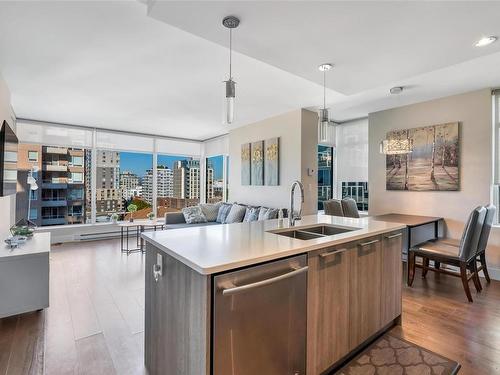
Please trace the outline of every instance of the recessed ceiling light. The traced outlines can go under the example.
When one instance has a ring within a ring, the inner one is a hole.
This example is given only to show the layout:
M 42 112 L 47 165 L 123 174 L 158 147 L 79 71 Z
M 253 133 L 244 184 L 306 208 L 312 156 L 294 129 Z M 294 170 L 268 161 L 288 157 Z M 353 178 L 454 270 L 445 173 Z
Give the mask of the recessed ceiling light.
M 399 86 L 400 87 L 392 87 L 390 90 L 390 94 L 398 94 L 402 93 L 402 92 L 404 88 Z
M 476 47 L 483 47 L 491 44 L 495 42 L 498 38 L 495 36 L 488 36 L 482 38 L 478 41 L 475 44 Z

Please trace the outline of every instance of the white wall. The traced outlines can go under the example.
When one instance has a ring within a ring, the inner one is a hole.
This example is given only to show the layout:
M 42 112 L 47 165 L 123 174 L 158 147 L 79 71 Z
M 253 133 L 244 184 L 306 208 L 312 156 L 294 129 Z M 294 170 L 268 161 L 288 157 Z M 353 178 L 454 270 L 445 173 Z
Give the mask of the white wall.
M 0 197 L 0 240 L 3 241 L 9 234 L 9 227 L 15 223 L 15 194 L 5 197 Z M 0 73 L 0 126 L 5 119 L 13 129 L 15 132 L 14 114 L 12 110 L 10 92 L 6 83 Z
M 341 194 L 341 185 L 342 181 L 352 181 L 357 182 L 368 181 L 368 118 L 364 118 L 343 123 L 336 126 L 336 169 L 335 174 L 336 176 L 338 196 Z
M 289 208 L 290 186 L 294 180 L 302 181 L 305 187 L 306 203 L 304 207 L 304 214 L 316 213 L 317 181 L 317 163 L 316 158 L 317 136 L 317 118 L 315 113 L 300 109 L 229 131 L 229 138 L 229 201 L 240 202 L 255 205 L 262 205 L 272 207 Z M 279 186 L 241 186 L 241 160 L 240 156 L 242 144 L 266 139 L 280 136 L 280 167 Z M 307 176 L 307 168 L 314 169 L 313 176 Z
M 492 98 L 490 89 L 477 91 L 369 114 L 369 214 L 379 214 L 393 212 L 422 215 L 441 216 L 445 217 L 445 229 L 449 237 L 459 238 L 469 213 L 475 206 L 489 204 L 492 178 Z M 456 121 L 460 122 L 460 192 L 427 192 L 385 191 L 385 156 L 379 153 L 379 144 L 389 130 L 417 127 Z M 500 227 L 493 229 L 490 239 L 487 258 L 494 274 L 500 277 Z

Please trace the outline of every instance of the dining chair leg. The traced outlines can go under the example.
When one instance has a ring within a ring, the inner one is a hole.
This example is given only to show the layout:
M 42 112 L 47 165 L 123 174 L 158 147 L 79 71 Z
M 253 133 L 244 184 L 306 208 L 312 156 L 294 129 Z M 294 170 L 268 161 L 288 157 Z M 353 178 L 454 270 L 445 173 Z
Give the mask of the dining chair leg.
M 477 292 L 481 292 L 482 288 L 479 278 L 477 268 L 477 263 L 474 258 L 474 260 L 471 264 L 471 270 L 473 282 Z
M 487 268 L 485 256 L 485 252 L 482 252 L 480 255 L 480 260 L 483 272 L 487 283 L 489 283 L 491 282 L 489 274 Z
M 422 278 L 425 278 L 428 272 L 429 264 L 429 258 L 425 258 L 424 256 L 423 260 L 422 271 Z
M 440 265 L 441 263 L 437 261 L 434 261 L 434 268 L 438 270 L 440 269 Z
M 407 279 L 407 285 L 411 287 L 413 283 L 414 279 L 415 271 L 415 253 L 413 252 L 409 252 L 408 255 L 408 261 L 407 268 L 408 266 Z
M 469 302 L 473 302 L 472 296 L 470 291 L 469 284 L 467 278 L 467 265 L 465 262 L 461 262 L 460 265 L 460 273 L 462 282 L 467 298 Z

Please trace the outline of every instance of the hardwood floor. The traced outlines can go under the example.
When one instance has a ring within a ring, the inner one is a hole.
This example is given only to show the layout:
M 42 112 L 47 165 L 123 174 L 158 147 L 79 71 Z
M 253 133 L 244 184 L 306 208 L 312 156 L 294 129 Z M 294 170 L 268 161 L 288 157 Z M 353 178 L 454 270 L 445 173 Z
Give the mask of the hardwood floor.
M 33 313 L 39 322 L 38 336 L 43 338 L 43 324 L 45 324 L 45 375 L 75 374 L 146 374 L 143 363 L 144 299 L 144 256 L 139 253 L 128 255 L 121 254 L 119 240 L 106 240 L 59 245 L 52 248 L 50 259 L 50 307 L 41 313 Z M 42 372 L 31 372 L 20 367 L 28 355 L 30 342 L 22 342 L 22 347 L 16 342 L 32 340 L 33 323 L 26 322 L 27 314 L 0 320 L 0 375 L 35 374 Z
M 50 296 L 50 307 L 44 311 L 0 319 L 0 375 L 41 374 L 44 366 L 47 375 L 72 374 L 146 374 L 143 364 L 144 296 L 144 256 L 138 253 L 128 256 L 120 254 L 119 241 L 107 240 L 62 245 L 53 247 L 51 255 Z M 435 352 L 457 361 L 462 365 L 461 375 L 500 374 L 500 282 L 494 281 L 488 286 L 482 278 L 483 293 L 473 293 L 474 303 L 467 302 L 460 279 L 430 273 L 424 281 L 418 271 L 412 288 L 405 287 L 403 293 L 403 325 L 393 329 L 393 333 Z M 43 361 L 41 355 L 45 341 L 45 351 Z

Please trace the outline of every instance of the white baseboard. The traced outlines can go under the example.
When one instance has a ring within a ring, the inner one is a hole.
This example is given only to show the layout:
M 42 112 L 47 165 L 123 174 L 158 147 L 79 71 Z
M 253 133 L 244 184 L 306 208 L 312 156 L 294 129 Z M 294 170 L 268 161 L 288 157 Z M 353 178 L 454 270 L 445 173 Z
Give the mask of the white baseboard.
M 500 281 L 500 268 L 497 268 L 488 266 L 488 272 L 491 279 Z M 482 277 L 482 272 L 480 272 L 480 276 Z

